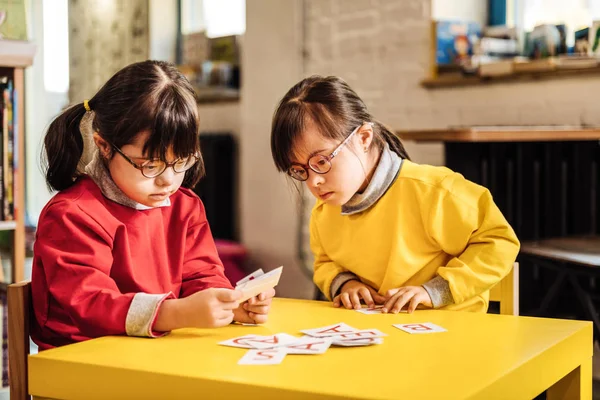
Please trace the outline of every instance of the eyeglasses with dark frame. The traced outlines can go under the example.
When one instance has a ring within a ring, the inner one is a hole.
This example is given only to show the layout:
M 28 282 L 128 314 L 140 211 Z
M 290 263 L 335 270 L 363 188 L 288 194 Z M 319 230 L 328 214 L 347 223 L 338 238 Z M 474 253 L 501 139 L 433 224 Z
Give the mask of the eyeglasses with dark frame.
M 335 148 L 331 154 L 327 156 L 318 154 L 311 157 L 306 165 L 295 163 L 292 164 L 287 171 L 288 175 L 299 181 L 306 181 L 308 178 L 308 168 L 318 174 L 327 174 L 332 168 L 331 160 L 338 155 L 345 145 L 349 142 L 352 137 L 364 124 L 362 124 L 357 127 Z
M 127 161 L 134 167 L 140 171 L 145 178 L 155 178 L 162 174 L 168 167 L 172 167 L 176 173 L 182 173 L 193 167 L 198 161 L 199 157 L 195 155 L 191 155 L 185 158 L 179 158 L 170 163 L 164 161 L 159 159 L 155 159 L 147 160 L 141 164 L 137 163 L 124 153 L 115 145 L 111 144 L 112 148 L 116 151 Z

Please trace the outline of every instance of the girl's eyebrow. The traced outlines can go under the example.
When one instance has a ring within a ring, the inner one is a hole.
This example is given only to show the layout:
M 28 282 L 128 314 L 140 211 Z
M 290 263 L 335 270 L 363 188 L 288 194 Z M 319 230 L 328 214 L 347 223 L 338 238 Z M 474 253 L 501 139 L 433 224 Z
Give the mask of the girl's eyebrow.
M 311 153 L 310 153 L 308 158 L 310 159 L 311 158 L 319 153 L 326 151 L 328 149 L 321 149 L 314 151 Z
M 321 149 L 314 151 L 308 155 L 307 161 L 314 156 L 319 153 L 326 151 L 326 149 Z M 294 161 L 295 160 L 291 160 L 291 164 L 303 165 L 303 163 Z

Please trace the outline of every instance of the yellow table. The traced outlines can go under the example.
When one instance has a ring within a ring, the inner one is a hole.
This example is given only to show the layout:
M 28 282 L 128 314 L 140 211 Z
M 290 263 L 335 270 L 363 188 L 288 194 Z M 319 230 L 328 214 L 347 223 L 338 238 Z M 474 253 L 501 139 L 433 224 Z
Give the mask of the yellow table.
M 549 388 L 549 399 L 591 399 L 592 324 L 587 322 L 442 311 L 418 311 L 411 315 L 366 315 L 350 310 L 334 309 L 330 303 L 275 298 L 269 322 L 263 327 L 230 326 L 214 330 L 184 329 L 159 339 L 123 337 L 106 337 L 43 352 L 29 357 L 29 389 L 33 396 L 60 399 L 185 399 L 189 398 L 248 399 L 345 399 L 349 398 L 372 399 L 530 399 Z M 247 350 L 216 345 L 222 340 L 251 333 L 266 334 L 283 332 L 300 335 L 299 330 L 334 324 L 342 321 L 356 328 L 376 328 L 388 334 L 382 345 L 359 348 L 331 348 L 323 355 L 288 355 L 280 365 L 236 365 Z M 431 322 L 446 328 L 448 332 L 424 335 L 411 335 L 395 328 L 393 323 Z

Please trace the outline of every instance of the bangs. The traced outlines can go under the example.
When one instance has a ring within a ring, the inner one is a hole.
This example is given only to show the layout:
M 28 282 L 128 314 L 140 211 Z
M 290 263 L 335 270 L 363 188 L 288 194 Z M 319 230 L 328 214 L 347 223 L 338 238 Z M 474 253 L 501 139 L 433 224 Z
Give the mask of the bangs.
M 190 93 L 183 93 L 173 86 L 167 86 L 159 95 L 152 107 L 145 107 L 146 109 L 155 110 L 155 114 L 142 118 L 146 121 L 152 121 L 151 126 L 145 127 L 151 132 L 144 146 L 144 152 L 151 158 L 157 158 L 166 161 L 167 151 L 172 150 L 175 157 L 182 158 L 200 154 L 198 114 L 196 101 Z
M 205 173 L 203 160 L 200 149 L 198 112 L 196 100 L 192 92 L 167 83 L 155 96 L 149 96 L 137 109 L 131 109 L 127 112 L 131 117 L 126 119 L 120 124 L 120 128 L 127 131 L 123 134 L 117 132 L 116 138 L 133 138 L 143 131 L 149 131 L 149 136 L 144 144 L 143 151 L 149 158 L 156 158 L 167 162 L 167 154 L 170 149 L 176 158 L 183 158 L 193 155 L 198 156 L 198 161 L 195 166 L 186 171 L 182 186 L 189 188 L 193 188 Z M 117 143 L 118 147 L 129 143 Z
M 292 164 L 292 162 L 298 141 L 309 125 L 315 129 L 323 137 L 327 139 L 342 140 L 349 133 L 348 129 L 341 121 L 337 121 L 328 110 L 326 106 L 320 103 L 309 103 L 295 99 L 279 105 L 273 117 L 271 136 L 271 148 L 272 154 L 277 170 L 283 172 L 287 171 Z

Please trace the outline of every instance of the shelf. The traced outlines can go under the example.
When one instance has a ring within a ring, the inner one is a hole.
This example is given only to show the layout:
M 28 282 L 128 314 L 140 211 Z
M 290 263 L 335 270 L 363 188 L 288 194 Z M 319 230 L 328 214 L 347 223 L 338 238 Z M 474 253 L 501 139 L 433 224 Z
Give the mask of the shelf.
M 197 102 L 201 104 L 239 102 L 240 98 L 240 90 L 238 89 L 219 87 L 196 87 L 195 89 L 197 97 Z
M 9 67 L 24 68 L 32 65 L 34 56 L 37 47 L 32 43 L 22 41 L 6 40 L 0 40 L 0 66 L 5 67 Z
M 14 230 L 17 226 L 17 222 L 15 221 L 0 221 L 0 231 Z
M 564 69 L 558 69 L 547 71 L 538 71 L 520 72 L 502 76 L 490 77 L 468 76 L 457 73 L 453 73 L 441 74 L 435 78 L 426 79 L 421 81 L 422 86 L 429 89 L 439 89 L 455 87 L 478 86 L 501 83 L 514 83 L 531 82 L 548 80 L 570 78 L 576 78 L 581 76 L 600 75 L 600 67 L 592 67 L 594 68 Z
M 419 142 L 537 142 L 560 141 L 595 141 L 600 140 L 600 127 L 596 128 L 572 126 L 482 126 L 478 127 L 463 127 L 435 130 L 411 131 L 400 131 L 396 132 L 402 140 L 411 140 Z

